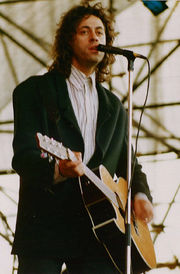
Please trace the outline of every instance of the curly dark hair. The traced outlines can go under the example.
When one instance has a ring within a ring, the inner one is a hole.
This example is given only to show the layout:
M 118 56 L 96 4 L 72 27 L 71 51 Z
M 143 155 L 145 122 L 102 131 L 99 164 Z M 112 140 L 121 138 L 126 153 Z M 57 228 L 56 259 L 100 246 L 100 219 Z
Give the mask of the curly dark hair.
M 106 45 L 112 45 L 114 40 L 115 34 L 114 30 L 112 26 L 113 21 L 106 9 L 103 8 L 101 2 L 97 3 L 92 6 L 87 1 L 84 3 L 76 6 L 72 8 L 66 13 L 62 16 L 60 21 L 56 32 L 54 44 L 52 48 L 52 55 L 53 61 L 49 68 L 49 71 L 57 70 L 58 71 L 67 78 L 69 77 L 71 70 L 71 66 L 73 53 L 70 43 L 74 35 L 79 24 L 83 18 L 87 15 L 93 15 L 101 19 L 102 23 L 104 24 L 106 36 Z M 109 54 L 105 53 L 103 60 L 99 63 L 96 69 L 96 81 L 102 82 L 108 80 L 109 74 L 109 67 L 115 60 L 114 56 Z

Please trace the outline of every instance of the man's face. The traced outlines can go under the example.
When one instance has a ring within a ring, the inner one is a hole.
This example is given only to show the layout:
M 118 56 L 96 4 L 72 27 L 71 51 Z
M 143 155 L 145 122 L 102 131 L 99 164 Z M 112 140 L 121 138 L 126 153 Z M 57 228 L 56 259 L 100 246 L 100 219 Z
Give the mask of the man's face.
M 78 26 L 72 42 L 73 56 L 72 60 L 72 64 L 79 69 L 84 72 L 89 69 L 89 70 L 93 71 L 99 62 L 101 62 L 104 56 L 104 52 L 100 52 L 96 49 L 99 44 L 105 44 L 106 40 L 105 29 L 101 19 L 93 15 L 89 15 L 91 16 L 85 16 L 81 21 Z

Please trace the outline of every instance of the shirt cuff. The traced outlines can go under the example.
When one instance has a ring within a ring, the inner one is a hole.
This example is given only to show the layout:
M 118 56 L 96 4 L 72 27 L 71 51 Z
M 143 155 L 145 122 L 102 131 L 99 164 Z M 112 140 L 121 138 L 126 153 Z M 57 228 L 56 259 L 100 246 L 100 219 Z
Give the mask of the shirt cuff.
M 136 193 L 134 199 L 145 200 L 145 201 L 149 201 L 148 197 L 146 196 L 147 195 L 141 192 L 137 192 L 139 193 Z

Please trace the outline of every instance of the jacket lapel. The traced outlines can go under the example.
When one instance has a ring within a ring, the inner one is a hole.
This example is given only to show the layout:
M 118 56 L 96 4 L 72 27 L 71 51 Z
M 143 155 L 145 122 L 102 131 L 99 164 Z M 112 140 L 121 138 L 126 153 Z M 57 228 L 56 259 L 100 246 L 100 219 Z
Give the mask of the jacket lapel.
M 56 133 L 55 134 L 55 138 L 59 141 L 60 141 L 67 147 L 72 149 L 73 150 L 84 152 L 84 143 L 78 123 L 76 118 L 74 112 L 68 93 L 66 82 L 63 76 L 61 75 L 57 72 L 46 73 L 47 79 L 46 83 L 49 87 L 45 86 L 48 91 L 47 101 L 52 101 L 52 95 L 53 97 L 55 102 L 54 104 L 57 112 L 58 112 L 57 116 L 55 129 Z
M 66 81 L 63 79 L 65 78 L 60 75 L 61 74 L 55 73 L 55 79 L 57 94 L 58 102 L 58 106 L 60 110 L 60 111 L 63 115 L 63 118 L 67 120 L 68 123 L 81 133 L 78 124 L 77 120 L 75 116 L 74 111 L 72 106 L 71 101 L 69 97 L 68 92 Z
M 97 88 L 99 101 L 99 107 L 97 123 L 96 138 L 96 149 L 94 154 L 90 160 L 88 164 L 89 167 L 94 168 L 98 163 L 102 161 L 103 157 L 106 152 L 108 148 L 109 142 L 110 144 L 112 133 L 113 135 L 112 127 L 114 115 L 113 116 L 114 109 L 113 111 L 113 106 L 107 95 L 107 92 L 103 86 L 99 84 L 97 84 Z

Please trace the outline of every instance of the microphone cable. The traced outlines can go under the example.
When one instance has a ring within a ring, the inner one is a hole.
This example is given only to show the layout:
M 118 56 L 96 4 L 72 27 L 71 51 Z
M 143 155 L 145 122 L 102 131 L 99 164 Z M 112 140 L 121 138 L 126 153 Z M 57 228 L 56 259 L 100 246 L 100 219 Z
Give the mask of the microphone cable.
M 139 122 L 138 124 L 136 138 L 135 143 L 134 156 L 132 162 L 132 170 L 131 174 L 130 183 L 128 190 L 128 195 L 129 193 L 129 192 L 132 186 L 132 182 L 134 174 L 136 161 L 137 152 L 138 146 L 138 142 L 140 131 L 140 130 L 142 119 L 144 112 L 148 97 L 149 93 L 150 83 L 150 63 L 148 59 L 148 58 L 144 57 L 146 58 L 143 59 L 147 61 L 148 69 L 148 76 L 147 87 L 145 99 L 144 101 L 140 115 Z M 126 205 L 126 210 L 127 208 L 127 203 Z

